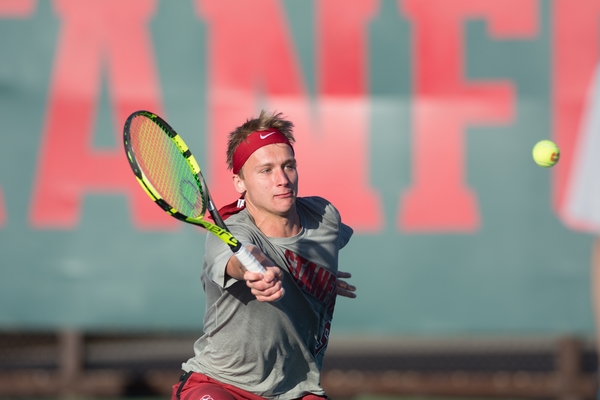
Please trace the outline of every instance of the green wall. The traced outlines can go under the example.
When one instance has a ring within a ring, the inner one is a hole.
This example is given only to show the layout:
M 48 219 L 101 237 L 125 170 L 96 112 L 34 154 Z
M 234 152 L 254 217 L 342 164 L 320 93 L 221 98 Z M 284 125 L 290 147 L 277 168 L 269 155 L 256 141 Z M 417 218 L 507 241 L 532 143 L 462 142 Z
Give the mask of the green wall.
M 397 226 L 400 200 L 412 181 L 414 123 L 415 77 L 421 73 L 414 64 L 418 31 L 396 1 L 374 1 L 374 14 L 368 25 L 366 41 L 368 52 L 366 102 L 369 118 L 369 183 L 380 197 L 384 221 L 376 232 L 358 231 L 341 256 L 341 269 L 352 272 L 359 296 L 356 300 L 338 299 L 334 327 L 335 333 L 352 334 L 500 335 L 573 333 L 591 335 L 593 324 L 590 296 L 590 255 L 593 236 L 568 228 L 556 213 L 555 171 L 535 167 L 531 158 L 533 143 L 552 136 L 552 49 L 552 1 L 537 1 L 537 32 L 532 38 L 500 39 L 490 36 L 485 19 L 473 17 L 462 24 L 465 80 L 504 80 L 512 82 L 515 97 L 513 115 L 508 123 L 470 125 L 464 134 L 465 181 L 478 198 L 480 224 L 477 229 L 411 232 Z M 85 195 L 79 221 L 74 227 L 63 229 L 36 227 L 30 217 L 45 127 L 49 113 L 49 95 L 61 23 L 54 2 L 39 0 L 31 13 L 21 16 L 0 15 L 0 190 L 4 219 L 0 227 L 0 329 L 50 329 L 67 326 L 88 329 L 199 329 L 205 305 L 199 278 L 206 234 L 191 226 L 183 225 L 174 231 L 141 231 L 131 223 L 130 204 L 123 193 L 89 191 Z M 190 148 L 204 148 L 210 110 L 208 57 L 209 25 L 198 14 L 194 1 L 158 2 L 149 25 L 165 114 L 179 132 L 199 132 L 191 141 Z M 281 2 L 300 70 L 314 108 L 318 107 L 316 6 L 312 2 L 289 0 Z M 96 104 L 91 147 L 98 150 L 120 148 L 118 121 L 113 108 L 109 75 L 104 69 Z M 364 212 L 360 204 L 347 203 L 343 214 Z M 332 171 L 341 180 L 353 180 L 339 171 Z M 207 154 L 199 152 L 200 164 L 208 163 Z M 64 157 L 70 157 L 70 148 L 64 148 Z M 301 176 L 306 181 L 320 176 Z

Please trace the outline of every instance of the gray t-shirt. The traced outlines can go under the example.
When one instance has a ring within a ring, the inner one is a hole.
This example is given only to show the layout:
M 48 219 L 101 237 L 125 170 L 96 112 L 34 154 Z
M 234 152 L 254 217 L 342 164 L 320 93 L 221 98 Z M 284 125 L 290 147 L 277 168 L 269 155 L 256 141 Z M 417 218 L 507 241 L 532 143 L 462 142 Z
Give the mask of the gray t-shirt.
M 203 373 L 222 382 L 230 384 L 263 397 L 284 400 L 297 398 L 309 393 L 324 395 L 324 391 L 320 385 L 320 372 L 327 343 L 335 304 L 339 250 L 345 246 L 353 233 L 351 228 L 341 222 L 340 214 L 330 202 L 318 197 L 297 198 L 297 210 L 302 228 L 300 233 L 291 238 L 268 238 L 257 228 L 246 209 L 226 219 L 228 227 L 238 240 L 258 247 L 284 271 L 283 284 L 286 296 L 276 302 L 258 302 L 244 282 L 225 277 L 226 264 L 232 253 L 228 246 L 213 235 L 207 235 L 203 272 L 201 278 L 206 296 L 206 310 L 204 320 L 204 334 L 194 345 L 195 356 L 182 365 L 183 370 Z

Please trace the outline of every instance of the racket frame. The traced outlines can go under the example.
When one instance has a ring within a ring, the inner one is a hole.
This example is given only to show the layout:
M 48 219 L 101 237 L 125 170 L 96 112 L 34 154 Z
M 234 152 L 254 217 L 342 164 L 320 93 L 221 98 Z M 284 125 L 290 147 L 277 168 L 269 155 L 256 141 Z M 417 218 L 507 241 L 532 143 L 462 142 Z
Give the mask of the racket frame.
M 200 168 L 195 158 L 183 140 L 169 124 L 156 114 L 142 109 L 131 114 L 126 121 L 124 127 L 124 146 L 128 161 L 137 180 L 148 196 L 165 212 L 178 220 L 202 227 L 216 236 L 229 246 L 236 255 L 242 248 L 249 252 L 228 230 L 213 202 Z M 164 133 L 173 141 L 187 162 L 194 176 L 201 194 L 204 198 L 201 215 L 197 217 L 190 217 L 183 214 L 165 201 L 144 173 L 137 162 L 131 141 L 130 127 L 133 120 L 138 116 L 146 117 L 161 128 Z M 207 208 L 216 225 L 202 219 Z

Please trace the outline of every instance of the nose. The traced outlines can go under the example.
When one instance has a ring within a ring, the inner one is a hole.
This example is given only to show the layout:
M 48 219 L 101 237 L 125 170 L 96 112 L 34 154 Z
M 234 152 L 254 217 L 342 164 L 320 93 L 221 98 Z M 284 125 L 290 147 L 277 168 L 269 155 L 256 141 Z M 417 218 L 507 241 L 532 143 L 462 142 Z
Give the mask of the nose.
M 287 185 L 290 181 L 284 169 L 282 168 L 277 168 L 275 171 L 275 181 L 277 185 Z

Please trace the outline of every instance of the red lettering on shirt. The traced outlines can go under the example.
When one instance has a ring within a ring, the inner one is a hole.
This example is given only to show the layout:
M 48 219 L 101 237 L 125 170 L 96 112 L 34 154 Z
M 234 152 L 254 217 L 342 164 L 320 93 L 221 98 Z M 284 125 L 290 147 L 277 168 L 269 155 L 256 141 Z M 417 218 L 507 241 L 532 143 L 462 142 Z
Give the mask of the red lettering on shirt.
M 328 342 L 331 326 L 331 321 L 327 321 L 325 324 L 321 337 L 317 343 L 315 351 L 315 355 L 319 354 L 326 346 Z
M 285 254 L 288 264 L 289 271 L 297 284 L 303 291 L 311 295 L 324 304 L 329 312 L 333 313 L 336 297 L 337 276 L 329 270 L 314 263 L 287 249 Z

